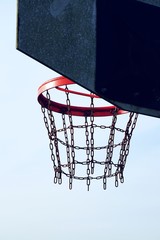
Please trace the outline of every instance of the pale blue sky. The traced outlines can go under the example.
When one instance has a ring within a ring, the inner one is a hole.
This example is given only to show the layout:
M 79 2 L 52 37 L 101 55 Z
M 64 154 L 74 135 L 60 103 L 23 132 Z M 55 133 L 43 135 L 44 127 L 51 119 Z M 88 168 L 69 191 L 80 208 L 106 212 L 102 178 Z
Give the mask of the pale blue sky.
M 1 31 L 0 46 L 0 51 L 1 55 L 0 60 L 1 71 L 0 86 L 0 98 L 1 120 L 0 130 L 1 134 L 0 149 L 0 239 L 3 240 L 68 240 L 86 240 L 90 239 L 95 240 L 99 239 L 120 240 L 148 240 L 152 239 L 156 240 L 160 240 L 160 231 L 159 227 L 160 217 L 160 133 L 160 119 L 139 115 L 139 120 L 132 139 L 130 152 L 125 171 L 125 182 L 115 189 L 112 182 L 106 192 L 102 189 L 101 184 L 93 183 L 90 191 L 86 192 L 86 187 L 84 183 L 76 183 L 72 191 L 69 191 L 65 184 L 61 186 L 53 184 L 53 175 L 48 146 L 48 140 L 42 119 L 42 115 L 37 100 L 37 89 L 40 84 L 58 74 L 47 68 L 16 50 L 16 0 L 1 0 L 0 5 L 0 27 Z

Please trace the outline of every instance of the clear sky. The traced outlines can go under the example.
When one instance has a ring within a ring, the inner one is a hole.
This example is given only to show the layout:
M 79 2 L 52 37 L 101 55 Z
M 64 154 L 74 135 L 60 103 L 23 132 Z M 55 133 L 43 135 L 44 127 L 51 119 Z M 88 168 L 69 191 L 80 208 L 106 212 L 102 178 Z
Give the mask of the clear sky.
M 85 184 L 81 182 L 74 186 L 71 192 L 65 184 L 60 186 L 53 184 L 53 175 L 52 164 L 48 147 L 48 140 L 46 130 L 43 123 L 40 107 L 37 101 L 37 89 L 40 84 L 53 77 L 58 75 L 54 72 L 16 50 L 16 0 L 0 0 L 0 27 L 1 31 L 0 44 L 0 65 L 1 69 L 0 74 L 0 106 L 1 112 L 0 137 L 0 240 L 51 240 L 55 239 L 62 240 L 89 240 L 105 239 L 114 240 L 148 240 L 152 239 L 156 240 L 160 240 L 160 230 L 159 226 L 160 218 L 160 128 L 160 119 L 146 116 L 140 116 L 132 139 L 130 151 L 125 172 L 125 182 L 116 189 L 112 184 L 108 186 L 108 190 L 104 191 L 100 184 L 92 184 L 91 190 L 87 192 Z

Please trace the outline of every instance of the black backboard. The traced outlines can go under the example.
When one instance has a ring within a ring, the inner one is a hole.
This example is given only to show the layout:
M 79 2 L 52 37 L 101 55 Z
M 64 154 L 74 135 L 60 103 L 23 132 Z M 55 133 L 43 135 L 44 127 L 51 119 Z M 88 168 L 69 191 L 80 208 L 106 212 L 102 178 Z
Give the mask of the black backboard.
M 63 75 L 107 100 L 123 109 L 157 117 L 160 117 L 160 12 L 160 3 L 156 0 L 81 0 L 18 0 L 17 49 L 57 72 Z

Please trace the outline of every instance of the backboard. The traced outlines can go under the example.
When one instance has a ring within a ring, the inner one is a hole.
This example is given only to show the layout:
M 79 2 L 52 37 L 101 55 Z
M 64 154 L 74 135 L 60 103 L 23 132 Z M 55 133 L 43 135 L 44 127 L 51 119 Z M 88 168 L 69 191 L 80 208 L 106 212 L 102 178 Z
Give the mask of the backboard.
M 71 0 L 18 0 L 18 7 L 17 42 L 17 49 L 57 72 L 105 99 L 109 102 L 125 110 L 131 111 L 156 117 L 160 117 L 160 30 L 159 26 L 160 20 L 160 1 L 156 0 Z

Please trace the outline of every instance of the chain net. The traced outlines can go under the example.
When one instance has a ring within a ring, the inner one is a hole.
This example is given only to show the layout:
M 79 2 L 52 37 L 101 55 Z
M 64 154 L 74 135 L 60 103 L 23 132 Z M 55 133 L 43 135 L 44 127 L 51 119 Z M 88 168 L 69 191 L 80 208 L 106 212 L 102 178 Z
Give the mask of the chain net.
M 47 129 L 49 140 L 49 146 L 51 154 L 51 159 L 53 163 L 54 175 L 54 183 L 62 184 L 62 176 L 65 175 L 69 180 L 69 189 L 72 189 L 73 181 L 74 179 L 86 181 L 87 188 L 89 191 L 91 180 L 102 180 L 103 190 L 107 189 L 107 179 L 113 177 L 115 182 L 115 186 L 118 187 L 119 183 L 124 183 L 124 170 L 129 152 L 130 142 L 132 134 L 137 122 L 138 114 L 132 112 L 124 115 L 128 115 L 127 123 L 124 128 L 116 127 L 117 119 L 117 110 L 116 106 L 112 117 L 108 117 L 111 123 L 105 125 L 105 117 L 101 118 L 103 120 L 103 124 L 99 124 L 99 117 L 93 117 L 92 110 L 90 116 L 79 117 L 68 114 L 66 115 L 62 113 L 58 114 L 61 118 L 56 118 L 54 112 L 42 106 L 41 108 L 46 129 Z M 66 103 L 69 111 L 71 105 L 68 92 L 65 92 L 66 96 Z M 94 98 L 90 97 L 90 108 L 94 110 Z M 46 91 L 46 97 L 50 102 L 50 95 L 49 91 Z M 61 121 L 62 126 L 57 128 L 57 122 L 54 120 Z M 116 136 L 117 132 L 120 135 L 117 141 Z M 81 123 L 77 123 L 81 117 Z M 101 143 L 103 139 L 104 143 Z

